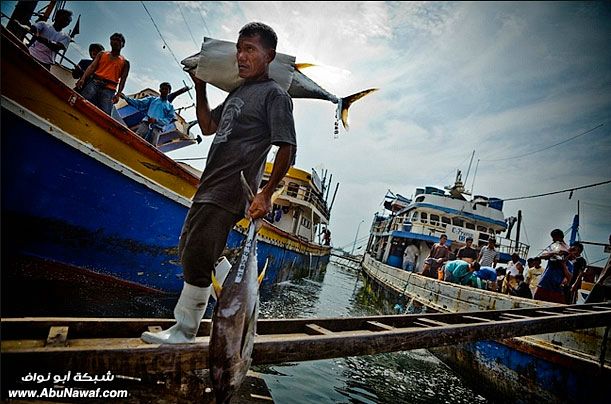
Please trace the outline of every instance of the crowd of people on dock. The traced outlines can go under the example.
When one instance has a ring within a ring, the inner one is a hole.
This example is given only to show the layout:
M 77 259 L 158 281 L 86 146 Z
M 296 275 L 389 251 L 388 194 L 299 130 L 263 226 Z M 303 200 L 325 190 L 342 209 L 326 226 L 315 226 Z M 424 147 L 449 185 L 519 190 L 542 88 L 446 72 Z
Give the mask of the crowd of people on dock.
M 465 246 L 453 252 L 447 244 L 447 235 L 441 235 L 439 242 L 434 244 L 424 262 L 421 274 L 427 276 L 454 283 L 521 297 L 572 305 L 577 299 L 577 293 L 585 276 L 589 276 L 586 260 L 581 256 L 584 246 L 578 241 L 569 246 L 564 240 L 564 233 L 556 228 L 550 234 L 552 241 L 549 247 L 537 256 L 523 260 L 518 253 L 513 253 L 506 267 L 499 266 L 500 253 L 496 247 L 496 242 L 493 237 L 479 250 L 473 247 L 473 239 L 469 236 L 465 241 Z M 414 271 L 418 252 L 414 245 L 406 245 L 403 257 L 403 270 Z M 544 269 L 542 259 L 548 261 Z
M 164 129 L 175 120 L 175 111 L 171 101 L 179 94 L 188 90 L 183 89 L 171 95 L 171 85 L 167 82 L 161 83 L 159 88 L 160 96 L 150 96 L 140 99 L 128 98 L 123 92 L 130 69 L 130 62 L 120 53 L 126 43 L 124 35 L 117 32 L 110 36 L 110 51 L 106 51 L 103 45 L 96 43 L 89 45 L 89 54 L 92 59 L 82 59 L 75 66 L 72 73 L 72 77 L 78 80 L 74 89 L 87 100 L 110 116 L 114 105 L 122 98 L 131 106 L 144 113 L 144 117 L 141 121 L 135 132 L 154 146 L 158 144 L 159 138 Z M 63 31 L 72 21 L 72 11 L 62 9 L 57 11 L 52 24 L 41 21 L 26 27 L 28 32 L 32 34 L 28 49 L 31 56 L 50 71 L 58 53 L 66 51 L 71 41 L 71 36 Z

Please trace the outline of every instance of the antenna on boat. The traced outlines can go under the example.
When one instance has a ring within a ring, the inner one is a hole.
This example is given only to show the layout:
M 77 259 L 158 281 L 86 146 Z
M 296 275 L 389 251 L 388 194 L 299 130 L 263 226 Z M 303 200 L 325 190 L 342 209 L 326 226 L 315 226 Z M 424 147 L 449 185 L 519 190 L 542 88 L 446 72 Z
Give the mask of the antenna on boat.
M 324 199 L 325 199 L 325 203 L 328 199 L 330 188 L 329 186 L 327 189 L 327 191 L 326 195 Z M 328 185 L 332 184 L 331 183 L 333 174 L 331 173 L 329 177 L 329 180 Z M 335 196 L 334 197 L 335 199 Z
M 334 204 L 335 199 L 338 189 L 339 185 L 339 181 L 336 185 L 336 187 L 333 196 L 332 201 L 329 207 L 329 215 L 331 212 L 332 208 Z
M 472 164 L 473 159 L 475 151 L 474 149 L 473 151 L 470 160 L 470 161 L 467 172 L 464 179 L 464 182 L 466 185 L 469 175 Z M 466 191 L 465 193 L 467 193 Z
M 472 183 L 471 187 L 470 194 L 473 194 L 475 178 L 476 178 L 477 170 L 479 165 L 480 159 L 478 159 L 475 169 Z

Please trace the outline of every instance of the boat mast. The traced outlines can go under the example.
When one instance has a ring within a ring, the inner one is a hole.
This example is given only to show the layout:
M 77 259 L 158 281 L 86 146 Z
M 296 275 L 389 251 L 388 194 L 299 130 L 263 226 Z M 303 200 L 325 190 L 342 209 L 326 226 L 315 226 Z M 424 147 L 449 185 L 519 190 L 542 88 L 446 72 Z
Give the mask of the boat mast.
M 475 150 L 473 150 L 470 160 L 470 161 L 467 172 L 465 176 L 464 182 L 466 185 L 470 171 L 472 164 L 472 163 L 474 156 Z
M 470 192 L 471 192 L 472 196 L 473 194 L 474 184 L 476 175 L 480 160 L 478 158 L 478 161 L 477 161 L 474 173 L 474 175 Z
M 339 185 L 339 181 L 336 185 L 336 186 L 331 203 L 329 207 L 329 215 L 330 215 L 335 199 L 338 189 Z

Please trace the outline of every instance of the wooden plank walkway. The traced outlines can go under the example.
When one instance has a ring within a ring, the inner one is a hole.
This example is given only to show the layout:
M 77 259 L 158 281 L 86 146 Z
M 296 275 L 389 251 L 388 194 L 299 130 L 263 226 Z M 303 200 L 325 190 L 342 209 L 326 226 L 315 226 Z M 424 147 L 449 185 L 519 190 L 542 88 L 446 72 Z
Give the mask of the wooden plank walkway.
M 440 313 L 342 318 L 276 319 L 258 320 L 252 364 L 268 364 L 365 355 L 457 344 L 479 340 L 488 340 L 607 326 L 611 326 L 611 302 L 594 304 L 460 313 Z M 137 374 L 143 372 L 184 371 L 207 368 L 209 335 L 211 326 L 210 320 L 202 321 L 197 342 L 193 344 L 169 345 L 152 345 L 141 342 L 139 335 L 150 327 L 168 327 L 174 320 L 155 319 L 96 318 L 6 318 L 1 320 L 2 342 L 1 340 L 2 369 L 20 368 L 41 371 L 72 369 L 76 371 L 91 371 L 106 369 L 127 374 Z

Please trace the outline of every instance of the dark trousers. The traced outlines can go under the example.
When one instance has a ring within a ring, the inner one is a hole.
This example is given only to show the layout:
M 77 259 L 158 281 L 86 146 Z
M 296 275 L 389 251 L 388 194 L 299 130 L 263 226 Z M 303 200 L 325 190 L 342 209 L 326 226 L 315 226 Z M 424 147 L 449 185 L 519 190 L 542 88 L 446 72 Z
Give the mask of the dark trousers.
M 211 276 L 215 263 L 221 255 L 225 247 L 229 233 L 234 226 L 243 216 L 232 213 L 216 205 L 205 203 L 198 203 L 194 202 L 188 213 L 180 235 L 179 252 L 184 273 L 184 280 L 189 284 L 200 287 L 208 287 L 211 283 Z

